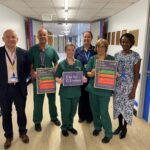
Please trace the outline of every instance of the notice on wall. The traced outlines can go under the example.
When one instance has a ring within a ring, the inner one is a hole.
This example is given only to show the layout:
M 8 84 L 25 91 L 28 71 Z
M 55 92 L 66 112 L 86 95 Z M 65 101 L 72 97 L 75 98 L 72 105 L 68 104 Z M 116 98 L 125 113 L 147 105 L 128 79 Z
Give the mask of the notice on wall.
M 110 90 L 114 90 L 115 88 L 116 78 L 117 62 L 115 61 L 105 60 L 101 61 L 103 60 L 96 60 L 96 67 L 95 78 L 94 87 L 97 88 Z
M 54 69 L 52 68 L 38 68 L 36 69 L 37 75 L 37 80 L 36 78 L 37 83 L 36 81 L 37 85 L 37 94 L 51 93 L 55 93 L 56 89 L 56 84 L 54 74 Z
M 63 86 L 78 86 L 83 84 L 83 72 L 81 71 L 73 71 L 71 72 L 63 72 Z

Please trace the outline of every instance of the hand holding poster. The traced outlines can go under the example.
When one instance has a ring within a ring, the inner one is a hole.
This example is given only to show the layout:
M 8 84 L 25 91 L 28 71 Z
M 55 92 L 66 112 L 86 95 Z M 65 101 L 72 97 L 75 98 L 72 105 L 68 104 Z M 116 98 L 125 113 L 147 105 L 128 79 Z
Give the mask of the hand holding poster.
M 117 63 L 116 61 L 105 60 L 101 61 L 103 60 L 96 60 L 96 67 L 95 82 L 94 87 L 97 88 L 110 90 L 114 90 L 115 88 L 116 77 Z
M 37 94 L 51 93 L 55 93 L 56 89 L 56 84 L 54 74 L 54 69 L 52 68 L 38 68 L 36 69 L 37 75 L 37 80 L 36 78 L 37 82 Z
M 70 72 L 63 72 L 63 86 L 76 86 L 84 84 L 83 83 L 83 72 L 81 71 L 74 71 Z

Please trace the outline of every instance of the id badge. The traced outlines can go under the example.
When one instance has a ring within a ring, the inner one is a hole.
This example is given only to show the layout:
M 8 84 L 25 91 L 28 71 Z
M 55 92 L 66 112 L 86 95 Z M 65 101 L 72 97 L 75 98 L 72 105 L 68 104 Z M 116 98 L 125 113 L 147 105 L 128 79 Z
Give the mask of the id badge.
M 11 77 L 10 81 L 13 83 L 17 82 L 17 78 L 15 77 Z
M 17 79 L 14 73 L 13 73 L 12 77 L 10 79 L 11 82 L 13 83 L 17 82 Z

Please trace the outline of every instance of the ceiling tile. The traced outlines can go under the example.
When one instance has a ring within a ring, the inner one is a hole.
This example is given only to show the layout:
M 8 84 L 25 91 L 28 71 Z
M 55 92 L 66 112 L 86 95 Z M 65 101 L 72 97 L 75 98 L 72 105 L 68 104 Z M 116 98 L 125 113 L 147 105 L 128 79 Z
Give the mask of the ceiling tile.
M 42 2 L 37 2 L 33 1 L 33 2 L 28 1 L 28 2 L 25 3 L 30 7 L 39 7 L 37 8 L 43 7 L 47 8 L 48 7 L 52 7 L 54 5 L 48 1 L 43 2 L 41 1 Z
M 39 10 L 39 8 L 33 8 L 31 9 L 39 14 L 47 13 L 56 14 L 55 10 L 53 9 L 55 8 L 42 8 L 42 6 Z
M 60 8 L 64 8 L 64 0 L 53 0 L 54 7 L 58 8 L 62 7 Z
M 92 9 L 96 8 L 100 8 L 104 7 L 106 3 L 92 3 L 94 2 L 90 3 L 83 2 L 80 6 L 80 8 L 88 8 Z
M 69 8 L 78 8 L 79 7 L 81 2 L 83 1 L 81 0 L 69 0 Z
M 13 7 L 19 7 L 17 8 L 23 7 L 27 8 L 29 6 L 27 4 L 22 1 L 18 0 L 13 0 L 9 1 L 7 0 L 3 2 L 4 5 L 10 7 L 11 9 L 11 7 L 15 8 Z
M 132 4 L 128 2 L 126 3 L 115 3 L 111 2 L 109 3 L 104 7 L 107 8 L 125 8 L 129 6 L 130 5 Z

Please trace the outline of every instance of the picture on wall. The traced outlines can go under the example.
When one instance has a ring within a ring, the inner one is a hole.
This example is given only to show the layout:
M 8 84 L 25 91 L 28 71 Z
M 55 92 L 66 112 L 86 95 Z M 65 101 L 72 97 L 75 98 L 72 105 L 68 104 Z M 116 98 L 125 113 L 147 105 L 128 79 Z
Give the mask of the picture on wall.
M 122 35 L 126 33 L 127 33 L 127 29 L 123 30 L 122 31 Z
M 107 40 L 110 45 L 111 36 L 111 32 L 108 32 L 107 36 Z
M 135 42 L 134 46 L 138 46 L 138 41 L 139 33 L 139 29 L 135 29 L 137 30 L 130 30 L 129 33 L 133 34 L 135 38 Z
M 111 45 L 114 45 L 115 43 L 115 32 L 112 32 Z
M 117 31 L 116 34 L 116 45 L 120 45 L 120 31 Z

